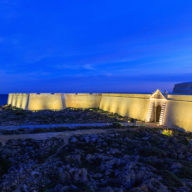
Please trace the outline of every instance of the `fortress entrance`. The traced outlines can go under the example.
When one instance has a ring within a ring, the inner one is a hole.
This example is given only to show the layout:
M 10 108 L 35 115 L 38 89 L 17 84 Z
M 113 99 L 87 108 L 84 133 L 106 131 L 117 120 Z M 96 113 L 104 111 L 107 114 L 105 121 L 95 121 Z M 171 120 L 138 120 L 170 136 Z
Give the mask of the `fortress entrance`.
M 158 105 L 155 110 L 155 122 L 159 122 L 160 121 L 161 107 L 162 106 Z
M 154 92 L 150 98 L 150 101 L 147 115 L 146 120 L 146 122 L 151 122 L 158 123 L 160 125 L 164 125 L 166 117 L 167 100 L 166 96 L 162 94 L 158 89 L 155 93 Z

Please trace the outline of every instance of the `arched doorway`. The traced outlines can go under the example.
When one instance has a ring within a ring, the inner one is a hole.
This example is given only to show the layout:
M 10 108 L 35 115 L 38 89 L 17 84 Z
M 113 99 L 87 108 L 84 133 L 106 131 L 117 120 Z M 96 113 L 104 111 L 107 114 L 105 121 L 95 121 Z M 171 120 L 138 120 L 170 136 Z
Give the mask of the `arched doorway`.
M 165 121 L 165 115 L 167 107 L 167 100 L 166 96 L 161 93 L 160 90 L 157 90 L 151 95 L 149 104 L 148 111 L 146 118 L 146 122 L 155 122 L 160 125 L 164 125 Z
M 161 105 L 159 105 L 156 107 L 155 116 L 155 122 L 159 122 L 160 120 L 161 109 Z

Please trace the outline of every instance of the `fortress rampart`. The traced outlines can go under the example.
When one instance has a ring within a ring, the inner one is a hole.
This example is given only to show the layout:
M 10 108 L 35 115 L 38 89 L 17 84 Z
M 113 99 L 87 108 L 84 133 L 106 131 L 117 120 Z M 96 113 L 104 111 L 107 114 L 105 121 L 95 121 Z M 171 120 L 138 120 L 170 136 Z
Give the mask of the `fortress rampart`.
M 65 108 L 71 107 L 72 108 L 98 108 L 100 104 L 102 94 L 87 94 L 85 93 L 73 94 L 53 93 L 55 94 L 47 93 L 39 93 L 41 94 L 33 93 L 28 94 L 14 93 L 10 93 L 8 97 L 8 104 L 12 105 L 13 106 L 27 110 L 37 111 L 40 110 L 61 110 Z
M 49 94 L 51 93 L 39 93 L 41 94 L 33 93 L 28 94 L 24 93 L 10 93 L 8 99 L 8 104 L 27 110 L 37 111 L 38 110 L 61 110 L 68 107 L 77 108 L 99 108 L 110 112 L 117 113 L 123 116 L 126 116 L 147 122 L 156 122 L 161 125 L 165 125 L 169 127 L 173 127 L 182 128 L 188 131 L 192 131 L 192 95 L 164 95 L 158 90 L 152 94 L 126 94 L 106 93 L 100 94 L 80 93 L 76 94 L 72 93 L 67 94 L 61 93 Z
M 166 117 L 167 118 L 165 124 L 169 127 L 177 127 L 185 129 L 187 131 L 192 131 L 192 95 L 168 95 L 168 103 Z
M 148 108 L 150 100 L 150 94 L 102 94 L 102 96 L 99 108 L 103 109 L 103 110 L 115 113 L 117 113 L 123 116 L 128 116 L 136 119 L 145 121 L 147 116 Z

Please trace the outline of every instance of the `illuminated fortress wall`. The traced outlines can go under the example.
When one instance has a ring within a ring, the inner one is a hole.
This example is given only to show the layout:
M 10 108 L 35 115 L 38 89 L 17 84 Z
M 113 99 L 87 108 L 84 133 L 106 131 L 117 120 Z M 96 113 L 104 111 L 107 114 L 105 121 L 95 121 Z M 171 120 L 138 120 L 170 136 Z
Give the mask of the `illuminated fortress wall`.
M 102 100 L 101 98 L 100 108 L 106 111 L 117 113 L 123 116 L 128 116 L 136 119 L 145 121 L 146 119 L 147 114 L 150 100 L 149 99 L 151 95 L 149 94 L 102 94 Z
M 13 94 L 11 92 L 8 96 L 8 100 L 7 104 L 10 105 L 12 104 Z
M 23 96 L 24 95 L 26 94 L 22 94 L 10 93 L 8 96 L 8 103 L 6 104 L 11 105 L 15 107 L 22 108 Z
M 16 94 L 9 94 L 8 100 L 8 104 L 12 105 L 13 106 L 27 110 L 37 111 L 38 110 L 61 110 L 67 107 L 76 108 L 98 108 L 100 103 L 101 98 L 101 94 L 65 94 L 59 93 L 53 94 L 47 93 L 35 94 L 37 93 L 25 94 L 20 94 L 14 93 Z
M 166 116 L 166 120 L 165 124 L 169 127 L 173 127 L 182 128 L 188 131 L 192 131 L 192 95 L 168 95 L 168 103 Z
M 22 99 L 20 107 L 21 108 L 25 110 L 27 110 L 28 109 L 29 97 L 30 94 L 22 94 Z
M 101 94 L 84 94 L 78 93 L 80 94 L 64 94 L 65 99 L 66 107 L 79 108 L 98 108 L 100 104 L 101 96 Z
M 161 109 L 161 116 L 164 118 L 161 124 L 170 127 L 177 127 L 182 128 L 188 131 L 192 131 L 192 95 L 167 95 L 162 101 L 162 98 L 155 97 L 151 94 L 93 94 L 86 93 L 72 94 L 67 94 L 59 93 L 55 94 L 45 93 L 38 94 L 34 93 L 28 94 L 12 93 L 14 94 L 9 94 L 8 100 L 8 104 L 18 107 L 23 109 L 36 111 L 39 110 L 61 110 L 67 107 L 76 108 L 99 108 L 110 112 L 117 113 L 123 116 L 128 116 L 139 120 L 148 121 L 150 118 L 149 114 L 154 114 L 155 107 L 152 107 L 151 102 L 154 101 L 158 103 L 165 102 L 165 109 Z
M 147 111 L 149 104 L 149 99 L 151 95 L 149 94 L 90 94 L 86 93 L 72 94 L 58 94 L 42 93 L 40 94 L 32 93 L 30 94 L 9 94 L 9 104 L 10 104 L 19 108 L 35 111 L 38 110 L 43 110 L 47 109 L 54 110 L 61 110 L 67 107 L 76 108 L 100 108 L 107 111 L 119 114 L 123 116 L 127 116 L 141 120 L 146 120 Z
M 22 100 L 23 94 L 17 94 L 16 99 L 16 107 L 21 108 Z
M 61 95 L 63 94 L 51 94 L 47 93 L 37 94 L 33 93 L 35 94 L 29 94 L 29 98 L 28 105 L 27 109 L 30 110 L 43 110 L 47 109 L 52 110 L 62 110 L 64 108 Z
M 39 94 L 34 93 L 28 94 L 23 93 L 21 94 L 16 94 L 12 93 L 14 94 L 9 94 L 8 100 L 8 104 L 10 104 L 13 106 L 27 110 L 43 110 L 47 109 L 54 110 L 59 110 L 63 109 L 63 102 L 61 96 L 63 94 L 51 94 L 47 93 Z
M 12 103 L 11 104 L 12 106 L 16 106 L 16 98 L 17 94 L 12 94 Z
M 58 93 L 56 94 L 44 93 L 38 94 L 34 93 L 28 94 L 21 94 L 9 94 L 8 104 L 20 108 L 33 111 L 40 110 L 47 110 L 45 109 L 54 110 L 61 110 L 67 107 L 76 108 L 100 108 L 107 111 L 119 114 L 123 116 L 127 116 L 141 120 L 145 120 L 148 107 L 149 103 L 150 94 L 95 94 L 83 93 L 73 94 L 75 93 L 67 94 Z

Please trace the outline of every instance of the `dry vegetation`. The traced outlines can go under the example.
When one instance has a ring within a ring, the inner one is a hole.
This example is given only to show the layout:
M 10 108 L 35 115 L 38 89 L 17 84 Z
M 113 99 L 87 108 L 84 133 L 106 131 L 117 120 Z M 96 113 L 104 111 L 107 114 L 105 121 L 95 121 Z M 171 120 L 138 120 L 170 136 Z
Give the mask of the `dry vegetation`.
M 96 108 L 90 109 L 81 109 L 67 108 L 63 110 L 59 111 L 44 110 L 40 111 L 28 111 L 13 107 L 9 106 L 2 106 L 0 109 L 0 125 L 24 125 L 45 124 L 53 124 L 74 123 L 102 123 L 122 121 L 127 120 L 127 118 L 124 118 L 117 114 L 113 114 Z
M 127 128 L 119 130 L 117 129 L 109 133 L 103 134 L 82 135 L 72 136 L 67 144 L 60 138 L 54 138 L 43 141 L 27 140 L 10 140 L 5 145 L 0 147 L 0 166 L 1 178 L 0 191 L 9 192 L 16 190 L 21 191 L 40 191 L 44 192 L 81 191 L 83 192 L 88 191 L 135 191 L 175 191 L 191 191 L 192 187 L 192 146 L 190 142 L 192 135 L 189 133 L 184 133 L 177 131 L 173 131 L 171 136 L 164 135 L 160 129 L 142 128 Z

